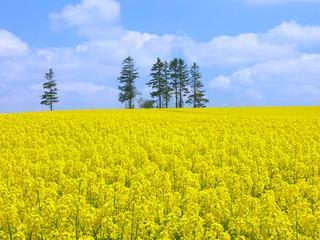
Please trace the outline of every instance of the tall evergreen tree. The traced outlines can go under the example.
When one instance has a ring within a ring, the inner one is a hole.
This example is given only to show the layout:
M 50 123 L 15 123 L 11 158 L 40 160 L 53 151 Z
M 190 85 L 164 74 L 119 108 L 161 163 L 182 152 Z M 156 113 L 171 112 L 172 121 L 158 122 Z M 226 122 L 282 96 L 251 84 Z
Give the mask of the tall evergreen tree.
M 152 67 L 150 76 L 153 78 L 148 82 L 145 84 L 149 86 L 152 88 L 151 96 L 158 99 L 158 108 L 162 108 L 163 106 L 163 96 L 166 85 L 165 79 L 164 76 L 164 64 L 159 57 L 156 62 Z
M 175 107 L 178 108 L 179 106 L 179 67 L 178 60 L 179 59 L 175 58 L 170 62 L 170 68 L 169 66 L 170 72 L 170 80 L 171 78 L 170 84 L 171 88 L 172 88 L 175 99 Z
M 205 91 L 201 89 L 204 87 L 201 80 L 202 77 L 200 71 L 199 66 L 195 63 L 192 64 L 190 71 L 190 81 L 191 95 L 189 95 L 187 102 L 189 104 L 193 104 L 194 109 L 195 108 L 206 107 L 206 105 L 204 105 L 210 101 L 205 97 Z
M 138 92 L 135 85 L 135 80 L 139 77 L 137 69 L 135 67 L 134 60 L 133 58 L 129 56 L 122 62 L 122 69 L 119 77 L 118 78 L 119 84 L 118 88 L 120 91 L 119 97 L 119 101 L 122 103 L 127 103 L 129 108 L 133 108 L 134 104 L 134 100 L 135 98 L 138 94 Z
M 58 103 L 58 97 L 57 93 L 58 91 L 56 82 L 54 79 L 54 73 L 52 69 L 50 68 L 48 73 L 45 73 L 45 78 L 46 80 L 43 85 L 44 92 L 42 96 L 41 97 L 41 102 L 39 102 L 43 105 L 49 106 L 50 110 L 53 111 L 53 105 L 56 103 Z
M 178 71 L 179 93 L 179 107 L 182 108 L 184 103 L 184 102 L 183 98 L 188 95 L 189 91 L 188 87 L 189 81 L 189 74 L 188 67 L 185 63 L 183 59 L 179 58 L 178 61 Z
M 172 88 L 170 86 L 170 67 L 167 61 L 165 61 L 164 63 L 163 70 L 164 86 L 163 93 L 163 97 L 164 105 L 167 109 L 169 107 L 169 103 L 172 96 Z

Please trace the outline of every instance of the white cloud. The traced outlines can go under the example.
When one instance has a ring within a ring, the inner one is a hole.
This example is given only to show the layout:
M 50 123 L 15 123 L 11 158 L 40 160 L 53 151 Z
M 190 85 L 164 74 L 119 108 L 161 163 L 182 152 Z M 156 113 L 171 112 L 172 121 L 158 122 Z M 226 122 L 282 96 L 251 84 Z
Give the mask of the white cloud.
M 231 81 L 229 77 L 224 76 L 220 75 L 222 76 L 219 76 L 214 79 L 209 81 L 209 87 L 213 89 L 219 89 L 217 90 L 225 89 L 229 89 L 231 86 Z
M 309 26 L 303 26 L 295 22 L 283 22 L 283 23 L 270 30 L 266 35 L 265 38 L 270 41 L 272 41 L 279 44 L 280 43 L 285 44 L 291 43 L 307 45 L 310 44 L 319 44 L 320 38 L 320 27 L 319 25 Z
M 116 91 L 116 90 L 107 86 L 102 85 L 89 82 L 65 81 L 67 82 L 61 82 L 58 87 L 59 91 L 59 92 L 70 93 L 76 93 L 84 95 L 91 94 L 95 94 L 101 91 L 108 90 Z M 42 91 L 42 84 L 36 84 L 31 86 L 30 85 L 30 90 Z
M 76 46 L 76 52 L 84 55 L 88 58 L 92 57 L 102 60 L 119 64 L 121 60 L 129 55 L 133 55 L 139 65 L 143 67 L 149 66 L 154 61 L 155 55 L 164 58 L 169 58 L 174 51 L 181 55 L 182 48 L 186 45 L 192 43 L 188 37 L 183 36 L 166 34 L 161 36 L 160 35 L 141 32 L 129 30 L 121 25 L 120 16 L 120 3 L 115 0 L 82 0 L 80 4 L 66 6 L 59 12 L 50 14 L 50 19 L 54 25 L 75 27 L 80 34 L 89 40 Z M 52 53 L 41 53 L 49 59 Z
M 232 74 L 231 79 L 236 82 L 242 84 L 252 84 L 256 82 L 269 82 L 294 83 L 292 82 L 301 83 L 305 83 L 307 82 L 320 84 L 318 80 L 318 76 L 320 75 L 320 54 L 305 54 L 295 58 L 281 59 L 281 60 L 266 62 L 261 64 L 257 64 L 247 68 L 242 69 Z
M 251 67 L 246 69 L 246 71 L 250 71 L 251 75 L 251 79 L 254 81 L 267 82 L 271 82 L 275 83 L 279 82 L 283 84 L 286 83 L 308 83 L 320 84 L 318 80 L 320 75 L 320 54 L 305 54 L 295 58 L 283 59 L 275 61 L 266 62 L 261 64 L 257 64 Z M 235 74 L 232 76 L 236 77 L 239 75 Z M 242 81 L 238 77 L 237 80 Z
M 98 92 L 105 90 L 114 90 L 111 88 L 103 85 L 86 82 L 77 82 L 71 81 L 73 82 L 62 82 L 59 86 L 60 90 L 64 92 L 72 92 L 86 95 L 87 94 L 95 94 Z M 112 91 L 115 92 L 116 92 L 116 90 Z
M 318 86 L 307 84 L 291 84 L 285 89 L 284 93 L 291 97 L 310 97 L 308 96 L 315 97 L 320 96 L 320 86 Z M 318 98 L 319 100 L 319 97 Z
M 255 100 L 259 100 L 263 99 L 263 97 L 262 93 L 261 93 L 255 89 L 247 89 L 246 91 L 246 95 L 250 98 L 249 99 Z
M 219 36 L 212 39 L 211 41 L 202 43 L 194 42 L 184 47 L 183 51 L 188 58 L 199 63 L 203 66 L 220 66 L 243 66 L 286 58 L 299 56 L 304 48 L 309 47 L 320 46 L 320 25 L 303 26 L 295 22 L 284 22 L 264 33 L 245 33 L 235 36 Z
M 245 33 L 234 36 L 220 36 L 214 37 L 211 41 L 201 43 L 194 41 L 187 36 L 171 35 L 159 35 L 128 30 L 120 24 L 120 5 L 118 1 L 112 0 L 83 0 L 80 4 L 67 6 L 57 13 L 51 14 L 51 18 L 53 22 L 62 21 L 62 23 L 76 27 L 80 33 L 87 33 L 88 41 L 75 47 L 78 53 L 87 52 L 87 55 L 93 54 L 99 58 L 103 54 L 115 62 L 120 60 L 128 55 L 133 55 L 138 63 L 145 66 L 150 65 L 156 56 L 167 58 L 173 55 L 184 55 L 191 61 L 197 61 L 203 66 L 207 67 L 216 66 L 243 66 L 267 61 L 296 56 L 299 54 L 299 44 L 306 44 L 319 42 L 320 30 L 320 26 L 302 26 L 294 22 L 285 22 L 265 33 Z M 106 35 L 105 33 L 111 32 L 115 29 L 118 29 L 115 35 Z
M 25 88 L 8 86 L 5 90 L 7 91 L 3 92 L 0 91 L 0 113 L 3 112 L 16 112 L 35 111 L 39 110 L 39 106 L 40 106 L 39 102 L 40 96 L 39 98 L 35 91 L 30 91 L 30 89 Z
M 238 80 L 238 82 L 245 84 L 249 84 L 254 82 L 251 69 L 249 68 L 245 68 L 243 69 L 242 69 L 234 73 L 232 77 Z
M 1 29 L 0 30 L 0 57 L 6 57 L 4 58 L 13 57 L 17 57 L 26 55 L 28 53 L 29 49 L 28 45 L 13 34 L 5 30 Z
M 251 5 L 278 5 L 283 4 L 300 3 L 320 3 L 320 0 L 247 0 L 247 3 Z
M 226 36 L 217 37 L 206 43 L 195 43 L 185 50 L 185 54 L 190 58 L 201 63 L 203 65 L 209 66 L 233 65 L 251 64 L 258 61 L 262 61 L 294 55 L 296 52 L 295 46 L 291 45 L 275 44 L 265 41 L 257 34 L 248 33 L 232 37 Z
M 239 94 L 242 94 L 242 98 L 249 97 L 254 100 L 260 100 L 264 99 L 269 103 L 276 99 L 278 104 L 293 103 L 297 104 L 301 103 L 310 104 L 320 103 L 320 83 L 319 79 L 320 73 L 320 54 L 304 54 L 298 57 L 266 62 L 261 64 L 257 64 L 250 67 L 241 69 L 228 76 L 220 76 L 215 79 L 214 83 L 219 82 L 227 82 L 227 88 L 220 88 L 220 90 L 227 89 L 231 89 Z
M 122 31 L 120 24 L 120 3 L 115 0 L 82 0 L 82 2 L 78 4 L 74 5 L 69 5 L 65 7 L 59 12 L 50 14 L 50 18 L 55 27 L 60 27 L 64 25 L 77 28 L 78 32 L 82 35 L 91 38 L 103 37 L 117 35 Z

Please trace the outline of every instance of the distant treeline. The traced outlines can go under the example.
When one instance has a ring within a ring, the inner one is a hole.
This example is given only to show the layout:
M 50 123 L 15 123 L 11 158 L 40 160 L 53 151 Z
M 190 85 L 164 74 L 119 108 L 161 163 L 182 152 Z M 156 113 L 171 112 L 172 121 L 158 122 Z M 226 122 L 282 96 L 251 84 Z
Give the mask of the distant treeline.
M 148 99 L 144 99 L 140 97 L 137 102 L 140 108 L 168 108 L 173 101 L 176 108 L 183 108 L 187 104 L 188 104 L 195 108 L 207 107 L 205 105 L 209 102 L 205 95 L 204 87 L 201 80 L 201 75 L 199 67 L 195 62 L 189 68 L 182 58 L 175 58 L 169 62 L 157 58 L 156 62 L 151 66 L 150 79 L 146 84 L 151 90 L 150 94 L 152 98 Z M 140 93 L 137 89 L 136 84 L 136 80 L 140 77 L 133 58 L 130 56 L 123 60 L 120 75 L 117 79 L 119 83 L 118 87 L 119 91 L 119 101 L 125 104 L 126 108 L 135 108 L 135 103 Z M 45 82 L 43 86 L 44 93 L 41 97 L 41 104 L 49 107 L 52 112 L 53 109 L 53 105 L 58 102 L 58 91 L 57 84 L 54 78 L 54 73 L 52 69 L 49 69 L 49 73 L 45 73 Z

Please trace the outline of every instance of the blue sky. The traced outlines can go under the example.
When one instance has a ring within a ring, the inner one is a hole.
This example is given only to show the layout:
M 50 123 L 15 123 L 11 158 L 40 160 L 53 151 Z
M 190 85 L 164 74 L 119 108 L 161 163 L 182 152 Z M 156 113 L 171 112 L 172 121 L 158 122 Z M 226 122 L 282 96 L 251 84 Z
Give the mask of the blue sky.
M 33 0 L 25 1 L 11 0 L 2 1 L 0 11 L 0 112 L 45 110 L 39 103 L 44 74 L 50 66 L 55 69 L 61 102 L 57 105 L 57 109 L 98 108 L 116 108 L 121 106 L 117 101 L 117 78 L 121 60 L 130 54 L 134 57 L 141 76 L 137 84 L 143 96 L 147 98 L 149 90 L 145 85 L 151 65 L 157 56 L 168 59 L 178 56 L 185 58 L 188 63 L 198 62 L 202 70 L 204 81 L 211 106 L 320 105 L 320 0 L 228 0 L 222 1 L 204 0 L 200 1 L 192 0 L 134 0 L 117 1 L 113 0 L 59 0 L 51 1 Z

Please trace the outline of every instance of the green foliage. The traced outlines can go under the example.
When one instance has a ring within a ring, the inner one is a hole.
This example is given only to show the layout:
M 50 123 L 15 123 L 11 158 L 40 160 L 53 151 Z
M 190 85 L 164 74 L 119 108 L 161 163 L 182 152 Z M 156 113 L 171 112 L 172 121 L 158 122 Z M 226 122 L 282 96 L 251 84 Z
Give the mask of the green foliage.
M 207 106 L 205 104 L 209 102 L 207 98 L 205 96 L 205 91 L 201 89 L 204 87 L 201 80 L 201 75 L 199 67 L 196 63 L 193 63 L 190 70 L 190 76 L 191 74 L 190 81 L 191 95 L 188 96 L 187 104 L 192 104 L 194 108 L 205 107 Z
M 195 62 L 191 67 L 190 71 L 188 70 L 188 66 L 182 58 L 175 58 L 168 63 L 167 61 L 163 61 L 158 57 L 156 61 L 151 68 L 150 80 L 145 84 L 151 88 L 151 97 L 157 101 L 148 101 L 148 106 L 150 107 L 157 103 L 157 108 L 168 108 L 171 99 L 174 96 L 176 108 L 183 108 L 185 103 L 192 104 L 194 108 L 199 108 L 206 107 L 206 103 L 209 102 L 205 95 L 203 88 L 199 67 Z M 129 57 L 123 61 L 121 74 L 118 78 L 120 84 L 119 88 L 120 92 L 119 101 L 122 103 L 126 102 L 126 103 L 129 108 L 133 108 L 134 99 L 138 93 L 134 84 L 135 79 L 138 78 L 138 73 L 134 66 L 133 58 Z M 185 96 L 188 99 L 185 101 Z
M 189 81 L 189 73 L 187 64 L 185 63 L 183 59 L 179 58 L 178 61 L 178 70 L 179 88 L 179 107 L 182 108 L 183 106 L 184 101 L 183 98 L 188 95 L 189 91 L 188 87 Z
M 159 57 L 156 62 L 153 66 L 152 65 L 150 76 L 152 77 L 149 82 L 146 83 L 146 85 L 152 88 L 151 96 L 158 99 L 158 108 L 162 108 L 163 102 L 163 94 L 166 84 L 164 76 L 164 64 Z
M 140 98 L 138 101 L 139 107 L 142 108 L 146 108 L 146 109 L 150 108 L 154 108 L 155 102 L 154 100 Z
M 52 69 L 50 68 L 48 73 L 45 73 L 45 77 L 46 81 L 43 85 L 44 92 L 42 96 L 41 95 L 41 100 L 40 104 L 44 105 L 49 106 L 51 111 L 53 110 L 53 104 L 58 103 L 58 99 L 57 92 L 58 92 L 57 85 L 54 79 L 54 73 Z
M 170 62 L 169 71 L 170 69 L 170 85 L 173 91 L 173 92 L 175 99 L 175 107 L 178 108 L 179 104 L 179 99 L 178 101 L 179 93 L 179 81 L 178 74 L 179 70 L 178 65 L 178 59 L 176 58 Z
M 171 100 L 172 94 L 172 88 L 170 86 L 170 69 L 169 65 L 167 61 L 165 61 L 164 64 L 163 69 L 164 87 L 162 93 L 163 95 L 164 107 L 168 108 L 170 100 Z
M 180 59 L 176 58 L 172 60 L 170 64 L 171 80 L 170 84 L 174 92 L 175 98 L 175 102 L 176 108 L 182 108 L 184 102 L 183 98 L 189 93 L 188 84 L 189 81 L 188 78 L 189 73 L 187 68 L 188 68 L 183 59 L 179 58 Z
M 134 105 L 133 105 L 135 97 L 138 95 L 138 92 L 135 85 L 135 80 L 139 77 L 137 69 L 135 67 L 134 60 L 133 58 L 129 56 L 122 63 L 122 69 L 119 77 L 118 78 L 119 84 L 118 88 L 120 91 L 119 97 L 119 101 L 122 103 L 126 103 L 128 104 L 128 108 L 134 108 Z
M 152 66 L 150 75 L 152 78 L 148 83 L 147 81 L 146 85 L 151 87 L 152 89 L 151 95 L 153 98 L 157 98 L 158 102 L 158 108 L 168 108 L 169 104 L 172 94 L 172 90 L 169 83 L 170 79 L 170 74 L 169 65 L 166 61 L 162 62 L 160 58 L 157 58 L 157 59 L 156 63 Z

